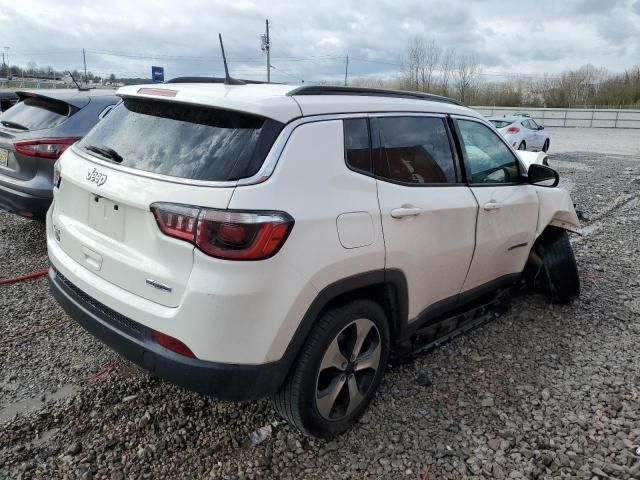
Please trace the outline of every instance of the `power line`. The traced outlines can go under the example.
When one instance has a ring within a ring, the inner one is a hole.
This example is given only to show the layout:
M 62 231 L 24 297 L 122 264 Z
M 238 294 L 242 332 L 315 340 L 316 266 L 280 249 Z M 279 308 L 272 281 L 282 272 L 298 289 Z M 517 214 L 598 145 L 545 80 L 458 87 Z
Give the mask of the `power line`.
M 278 68 L 273 65 L 271 65 L 271 68 L 291 78 L 295 78 L 295 79 L 300 81 L 304 83 L 304 79 L 301 78 L 296 75 L 286 72 Z
M 84 55 L 88 54 L 125 58 L 139 60 L 163 60 L 181 62 L 197 62 L 201 64 L 211 65 L 220 61 L 221 57 L 217 55 L 209 56 L 171 55 L 166 54 L 138 53 L 108 50 L 90 49 L 83 49 Z M 303 56 L 294 56 L 270 57 L 270 51 L 268 61 L 275 60 L 282 63 L 287 62 L 309 62 L 317 65 L 321 62 L 342 62 L 345 56 L 335 54 Z M 481 71 L 478 75 L 484 77 L 506 77 L 543 78 L 559 78 L 559 76 L 540 73 L 520 72 Z M 77 49 L 47 49 L 49 50 L 12 51 L 12 57 L 24 57 L 46 55 L 76 55 Z M 378 65 L 384 65 L 402 68 L 402 63 L 384 60 L 350 56 L 349 62 L 360 62 Z M 264 61 L 263 57 L 229 57 L 229 61 L 245 63 L 259 63 Z M 442 70 L 436 69 L 436 73 Z

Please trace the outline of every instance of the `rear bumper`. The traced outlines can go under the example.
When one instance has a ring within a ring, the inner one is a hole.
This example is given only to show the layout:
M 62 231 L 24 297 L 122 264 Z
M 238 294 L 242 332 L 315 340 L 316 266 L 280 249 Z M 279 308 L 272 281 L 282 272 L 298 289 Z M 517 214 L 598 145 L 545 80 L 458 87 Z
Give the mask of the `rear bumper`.
M 49 281 L 52 294 L 68 314 L 86 330 L 118 353 L 145 369 L 161 378 L 184 388 L 216 397 L 223 400 L 237 401 L 254 400 L 275 393 L 284 381 L 288 370 L 287 363 L 280 361 L 257 365 L 245 365 L 210 362 L 183 356 L 158 345 L 152 338 L 150 329 L 108 308 L 77 288 L 52 267 L 49 271 Z
M 12 189 L 4 185 L 0 185 L 0 208 L 19 215 L 28 216 L 25 212 L 34 214 L 32 216 L 44 216 L 46 213 L 52 201 L 52 196 L 44 198 L 20 191 Z

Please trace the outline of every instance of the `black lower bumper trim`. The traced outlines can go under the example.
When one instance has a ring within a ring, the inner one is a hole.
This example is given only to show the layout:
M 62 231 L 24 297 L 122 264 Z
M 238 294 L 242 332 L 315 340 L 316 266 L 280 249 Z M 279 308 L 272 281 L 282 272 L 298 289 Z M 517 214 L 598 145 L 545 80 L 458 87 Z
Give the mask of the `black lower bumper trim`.
M 52 294 L 70 316 L 90 333 L 121 355 L 159 377 L 172 383 L 190 390 L 210 395 L 223 400 L 242 401 L 254 400 L 275 393 L 283 383 L 287 373 L 286 363 L 280 361 L 259 365 L 244 365 L 210 362 L 188 357 L 172 352 L 153 341 L 150 329 L 129 319 L 136 326 L 135 332 L 130 328 L 120 328 L 111 315 L 112 310 L 93 299 L 51 268 L 49 272 L 49 281 Z
M 24 216 L 25 212 L 29 212 L 36 216 L 41 217 L 45 215 L 52 201 L 52 198 L 47 198 L 39 197 L 0 185 L 0 208 L 10 212 L 19 214 Z

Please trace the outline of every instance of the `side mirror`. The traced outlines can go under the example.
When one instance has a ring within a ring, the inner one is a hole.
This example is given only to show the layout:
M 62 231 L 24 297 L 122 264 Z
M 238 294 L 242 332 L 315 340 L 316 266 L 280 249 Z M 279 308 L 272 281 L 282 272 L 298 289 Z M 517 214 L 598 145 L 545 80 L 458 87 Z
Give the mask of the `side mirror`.
M 544 126 L 543 125 L 539 125 L 538 128 L 538 130 L 544 130 Z
M 529 166 L 527 179 L 529 184 L 551 188 L 557 186 L 559 182 L 559 174 L 553 169 L 547 166 L 537 164 L 533 164 Z

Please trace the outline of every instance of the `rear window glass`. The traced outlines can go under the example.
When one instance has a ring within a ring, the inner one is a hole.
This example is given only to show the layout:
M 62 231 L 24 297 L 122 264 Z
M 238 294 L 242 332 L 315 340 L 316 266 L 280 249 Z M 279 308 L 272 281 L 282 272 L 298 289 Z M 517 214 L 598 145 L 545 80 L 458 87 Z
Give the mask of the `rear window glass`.
M 5 127 L 33 131 L 52 128 L 57 126 L 75 113 L 78 109 L 62 101 L 38 97 L 28 97 L 0 115 L 0 119 Z
M 129 98 L 118 105 L 81 140 L 80 146 L 85 148 L 91 146 L 114 151 L 122 158 L 121 165 L 153 173 L 195 180 L 212 181 L 223 181 L 249 177 L 259 170 L 284 124 L 254 115 L 200 106 Z
M 514 122 L 509 121 L 499 120 L 489 120 L 497 129 L 504 128 L 508 126 Z

